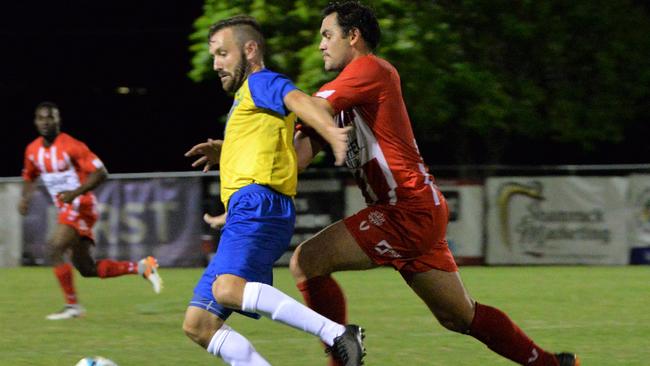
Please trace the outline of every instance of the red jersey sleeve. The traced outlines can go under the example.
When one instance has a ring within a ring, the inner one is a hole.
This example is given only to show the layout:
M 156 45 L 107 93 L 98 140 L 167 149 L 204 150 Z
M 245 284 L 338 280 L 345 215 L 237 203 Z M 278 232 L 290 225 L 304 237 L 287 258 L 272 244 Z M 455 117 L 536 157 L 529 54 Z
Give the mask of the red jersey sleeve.
M 370 55 L 355 60 L 344 68 L 336 79 L 324 85 L 315 95 L 327 99 L 335 111 L 335 113 L 349 109 L 354 106 L 362 105 L 372 103 L 376 103 L 381 96 L 383 82 L 390 77 L 382 67 L 378 63 L 374 56 Z
M 102 162 L 87 146 L 87 145 L 79 141 L 75 141 L 77 142 L 71 147 L 70 151 L 71 157 L 77 167 L 82 171 L 87 173 L 91 173 L 95 171 L 104 166 Z
M 22 178 L 26 181 L 33 181 L 39 177 L 40 172 L 35 163 L 34 164 L 35 155 L 28 145 L 25 151 L 24 157 L 24 161 L 22 173 Z

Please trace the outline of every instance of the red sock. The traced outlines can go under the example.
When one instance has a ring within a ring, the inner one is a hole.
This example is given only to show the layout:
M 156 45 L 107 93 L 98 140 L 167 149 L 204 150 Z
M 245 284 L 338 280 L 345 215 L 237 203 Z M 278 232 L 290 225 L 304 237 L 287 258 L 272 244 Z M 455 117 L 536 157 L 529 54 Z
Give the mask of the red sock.
M 100 278 L 106 278 L 119 276 L 127 274 L 138 274 L 137 270 L 138 266 L 136 262 L 124 261 L 115 261 L 107 259 L 97 261 L 97 273 Z
M 64 263 L 54 267 L 54 273 L 57 278 L 60 285 L 63 291 L 66 303 L 69 304 L 77 304 L 77 298 L 74 286 L 73 277 L 72 265 L 68 263 Z
M 475 315 L 471 325 L 469 334 L 485 344 L 492 350 L 500 355 L 509 359 L 521 365 L 536 366 L 551 366 L 558 365 L 555 357 L 538 346 L 504 313 L 498 309 L 476 303 Z
M 346 302 L 344 295 L 339 285 L 330 275 L 314 277 L 298 284 L 297 287 L 300 291 L 306 304 L 315 311 L 331 320 L 341 324 L 347 324 Z M 330 357 L 328 366 L 343 366 L 343 363 Z

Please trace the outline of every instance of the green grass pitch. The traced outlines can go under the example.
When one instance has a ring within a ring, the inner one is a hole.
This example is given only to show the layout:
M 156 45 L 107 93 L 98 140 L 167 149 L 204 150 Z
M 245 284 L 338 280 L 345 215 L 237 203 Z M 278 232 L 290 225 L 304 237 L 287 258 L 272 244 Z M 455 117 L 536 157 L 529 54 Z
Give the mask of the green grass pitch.
M 75 278 L 80 298 L 89 313 L 83 318 L 65 321 L 46 321 L 43 316 L 62 307 L 62 297 L 50 268 L 2 268 L 0 272 L 0 365 L 15 366 L 59 365 L 72 366 L 83 356 L 99 355 L 113 359 L 121 366 L 140 365 L 218 365 L 223 364 L 187 339 L 181 329 L 183 314 L 201 269 L 160 269 L 166 285 L 163 293 L 155 296 L 147 282 L 133 275 L 106 280 Z M 461 267 L 461 275 L 472 296 L 479 301 L 498 307 L 507 313 L 541 346 L 554 351 L 568 350 L 578 352 L 585 366 L 624 365 L 650 365 L 650 269 L 646 266 L 630 267 L 582 267 Z M 403 282 L 399 274 L 390 269 L 336 274 L 349 300 L 349 319 L 366 327 L 367 366 L 404 365 L 511 365 L 472 338 L 444 330 Z M 250 339 L 258 350 L 275 366 L 326 365 L 323 351 L 315 338 L 266 319 L 256 321 L 233 314 L 228 323 Z M 300 299 L 287 268 L 277 268 L 275 274 L 276 287 Z

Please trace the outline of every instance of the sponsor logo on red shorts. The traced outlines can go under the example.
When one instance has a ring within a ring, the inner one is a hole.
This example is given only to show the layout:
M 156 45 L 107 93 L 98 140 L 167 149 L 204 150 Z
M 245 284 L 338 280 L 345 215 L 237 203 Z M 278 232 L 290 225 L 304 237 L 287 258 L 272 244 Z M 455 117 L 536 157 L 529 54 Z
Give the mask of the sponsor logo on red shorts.
M 401 255 L 390 246 L 386 240 L 382 240 L 374 247 L 375 251 L 377 251 L 380 255 L 395 258 L 401 258 Z
M 383 213 L 382 213 L 378 211 L 371 211 L 368 216 L 369 221 L 373 224 L 377 226 L 381 226 L 386 221 Z

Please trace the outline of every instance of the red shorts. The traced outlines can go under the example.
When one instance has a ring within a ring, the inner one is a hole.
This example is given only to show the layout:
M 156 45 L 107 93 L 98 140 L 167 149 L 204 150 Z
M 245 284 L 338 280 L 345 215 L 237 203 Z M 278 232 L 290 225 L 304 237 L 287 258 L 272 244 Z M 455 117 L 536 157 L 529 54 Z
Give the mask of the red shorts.
M 349 217 L 344 219 L 344 223 L 365 253 L 378 265 L 391 265 L 403 275 L 425 272 L 434 269 L 455 273 L 458 269 L 445 237 L 448 218 L 448 208 L 444 197 L 440 194 L 440 205 L 427 208 L 413 208 L 397 205 L 375 205 L 368 207 Z
M 86 237 L 94 241 L 94 237 L 92 229 L 98 218 L 96 207 L 94 204 L 88 205 L 80 205 L 76 207 L 72 204 L 65 204 L 61 207 L 59 207 L 58 221 L 59 223 L 73 227 L 80 237 Z

